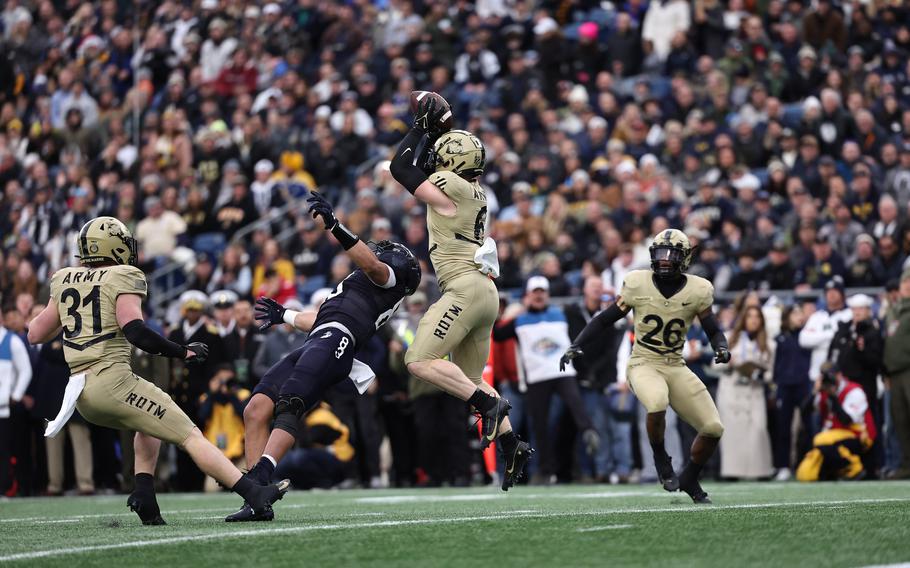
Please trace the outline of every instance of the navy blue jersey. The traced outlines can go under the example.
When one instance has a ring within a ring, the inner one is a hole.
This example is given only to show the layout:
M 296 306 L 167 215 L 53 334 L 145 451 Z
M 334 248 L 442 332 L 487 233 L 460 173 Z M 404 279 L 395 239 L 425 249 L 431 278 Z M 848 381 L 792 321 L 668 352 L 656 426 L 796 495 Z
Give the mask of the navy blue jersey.
M 319 309 L 313 328 L 329 322 L 336 322 L 345 326 L 353 335 L 357 346 L 365 345 L 375 332 L 395 314 L 406 295 L 405 290 L 406 275 L 395 272 L 396 280 L 395 286 L 385 289 L 373 283 L 363 271 L 358 268 L 338 284 Z

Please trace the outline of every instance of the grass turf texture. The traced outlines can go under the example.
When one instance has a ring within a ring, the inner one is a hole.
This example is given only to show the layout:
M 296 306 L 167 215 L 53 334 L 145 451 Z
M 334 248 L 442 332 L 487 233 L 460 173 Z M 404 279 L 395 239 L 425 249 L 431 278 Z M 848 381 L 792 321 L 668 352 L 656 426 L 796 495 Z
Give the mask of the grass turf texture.
M 159 499 L 167 527 L 145 527 L 125 508 L 126 496 L 23 499 L 0 502 L 0 564 L 49 566 L 234 566 L 242 563 L 263 566 L 518 566 L 812 566 L 859 566 L 910 561 L 910 482 L 862 482 L 806 484 L 704 484 L 716 504 L 696 507 L 684 494 L 668 494 L 656 486 L 600 486 L 518 487 L 505 495 L 494 488 L 321 492 L 292 492 L 276 505 L 276 521 L 269 523 L 227 524 L 221 519 L 240 505 L 238 497 L 226 494 L 160 495 Z

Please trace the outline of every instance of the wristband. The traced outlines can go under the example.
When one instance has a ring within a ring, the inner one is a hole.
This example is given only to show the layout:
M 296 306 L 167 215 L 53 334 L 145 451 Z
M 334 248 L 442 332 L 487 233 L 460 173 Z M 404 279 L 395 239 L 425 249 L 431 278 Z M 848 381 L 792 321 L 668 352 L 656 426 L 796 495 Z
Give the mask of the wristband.
M 331 233 L 339 242 L 345 251 L 349 250 L 351 248 L 360 240 L 359 237 L 352 232 L 340 222 L 337 222 L 331 229 Z
M 295 322 L 296 317 L 300 312 L 292 310 L 286 310 L 284 314 L 283 319 L 284 323 L 293 326 L 291 327 L 296 327 L 294 322 Z

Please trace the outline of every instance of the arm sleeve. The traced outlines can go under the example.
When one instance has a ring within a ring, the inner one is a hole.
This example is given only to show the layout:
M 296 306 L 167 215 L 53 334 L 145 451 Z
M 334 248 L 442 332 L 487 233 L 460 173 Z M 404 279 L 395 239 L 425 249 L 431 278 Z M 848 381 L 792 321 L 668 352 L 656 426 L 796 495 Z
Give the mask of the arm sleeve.
M 618 321 L 625 317 L 627 310 L 622 310 L 617 304 L 613 304 L 606 309 L 600 312 L 590 321 L 574 340 L 573 344 L 583 348 L 585 344 L 592 343 L 604 334 L 606 330 Z
M 839 417 L 842 422 L 849 423 L 863 423 L 865 412 L 869 409 L 868 401 L 863 390 L 858 387 L 846 394 L 842 408 L 840 405 L 835 406 L 836 399 L 831 396 L 832 407 L 837 410 L 840 410 Z M 850 419 L 845 421 L 845 418 Z
M 172 358 L 182 358 L 186 356 L 186 348 L 165 338 L 147 326 L 147 325 L 142 319 L 135 319 L 125 325 L 122 329 L 126 338 L 130 343 L 148 353 L 154 355 L 161 355 Z
M 517 333 L 514 319 L 493 328 L 493 341 L 505 341 L 509 339 L 517 339 Z
M 16 381 L 11 393 L 13 399 L 19 400 L 24 396 L 32 378 L 32 368 L 27 349 L 21 339 L 17 336 L 13 335 L 11 338 L 11 350 L 12 360 L 15 371 Z M 6 333 L 12 333 L 8 329 Z
M 413 195 L 422 183 L 427 180 L 427 176 L 419 167 L 415 165 L 429 144 L 429 136 L 420 130 L 412 128 L 402 140 L 390 165 L 390 174 Z
M 386 283 L 382 285 L 378 284 L 368 277 L 370 276 L 368 274 L 367 277 L 370 281 L 374 285 L 383 289 L 389 289 L 394 287 L 397 283 L 396 275 L 394 271 L 390 265 L 386 264 L 386 269 L 387 267 L 389 273 L 389 277 Z
M 729 346 L 726 337 L 712 313 L 706 317 L 704 319 L 700 318 L 701 323 L 704 330 L 708 337 L 713 349 L 717 351 L 721 348 L 727 349 L 729 352 Z
M 799 338 L 799 343 L 801 347 L 808 349 L 814 349 L 826 343 L 830 343 L 833 338 L 834 334 L 827 322 L 821 321 L 829 316 L 826 314 L 817 312 L 810 317 L 804 328 L 800 331 Z

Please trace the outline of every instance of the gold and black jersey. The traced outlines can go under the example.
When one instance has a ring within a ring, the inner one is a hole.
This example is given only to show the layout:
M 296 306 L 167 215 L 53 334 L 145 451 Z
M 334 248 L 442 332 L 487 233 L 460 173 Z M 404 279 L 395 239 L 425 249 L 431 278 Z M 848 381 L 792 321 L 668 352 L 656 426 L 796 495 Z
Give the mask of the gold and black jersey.
M 708 281 L 695 275 L 685 275 L 686 282 L 682 289 L 670 298 L 664 297 L 652 280 L 653 271 L 647 270 L 638 270 L 628 273 L 625 277 L 619 302 L 620 307 L 633 309 L 635 341 L 632 356 L 665 363 L 683 364 L 682 352 L 690 325 L 695 316 L 711 308 L 713 301 L 713 285 Z
M 432 174 L 428 179 L 456 204 L 456 214 L 451 217 L 443 216 L 429 206 L 427 216 L 427 223 L 429 235 L 430 257 L 441 286 L 456 277 L 469 272 L 479 270 L 474 258 L 477 249 L 484 243 L 486 235 L 487 201 L 484 189 L 476 182 L 470 182 L 449 171 L 440 171 Z
M 116 315 L 116 301 L 120 294 L 135 294 L 145 298 L 147 294 L 147 286 L 144 272 L 129 264 L 94 268 L 86 267 L 63 268 L 55 273 L 50 282 L 50 296 L 56 302 L 63 329 L 63 342 L 65 358 L 72 372 L 76 373 L 99 364 L 130 364 L 131 348 L 117 322 Z

